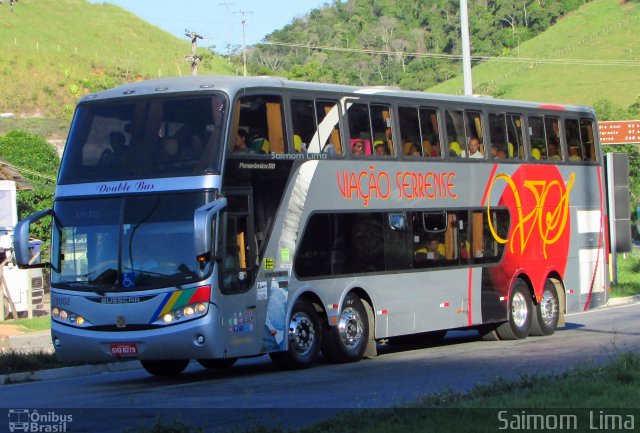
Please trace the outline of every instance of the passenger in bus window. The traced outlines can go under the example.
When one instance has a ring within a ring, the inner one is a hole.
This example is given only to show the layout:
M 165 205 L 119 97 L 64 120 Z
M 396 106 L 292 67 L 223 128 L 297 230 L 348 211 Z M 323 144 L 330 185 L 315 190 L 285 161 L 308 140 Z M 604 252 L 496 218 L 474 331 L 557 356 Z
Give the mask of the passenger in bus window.
M 491 148 L 492 155 L 492 159 L 506 159 L 507 155 L 505 151 L 497 146 L 498 145 L 492 145 L 492 150 Z
M 250 153 L 262 154 L 266 154 L 270 152 L 270 145 L 269 141 L 265 137 L 264 132 L 262 128 L 254 128 L 253 134 L 251 138 L 247 143 Z
M 441 251 L 442 250 L 440 240 L 436 237 L 432 237 L 426 244 L 421 246 L 415 251 L 414 257 L 416 263 L 421 264 L 427 264 L 433 262 L 444 260 L 444 256 Z
M 296 134 L 294 134 L 294 140 L 293 138 L 294 144 L 294 149 L 296 153 L 306 153 L 307 148 L 306 144 L 302 142 L 302 139 L 300 135 Z
M 462 151 L 458 142 L 454 141 L 449 144 L 449 155 L 453 157 L 457 157 L 461 156 Z
M 576 146 L 570 146 L 569 149 L 569 160 L 572 161 L 581 161 L 581 158 L 578 153 L 578 147 Z
M 352 154 L 354 155 L 361 156 L 365 154 L 365 141 L 360 139 L 354 141 L 352 145 Z
M 247 145 L 247 139 L 248 133 L 243 129 L 238 129 L 234 141 L 233 153 L 251 153 Z
M 467 152 L 463 150 L 461 153 L 462 158 L 463 157 L 474 158 L 484 158 L 484 154 L 480 151 L 480 142 L 478 138 L 476 137 L 471 137 L 469 141 L 469 152 L 467 156 Z
M 390 153 L 388 147 L 385 145 L 384 145 L 381 141 L 376 143 L 374 148 L 376 156 L 388 156 Z
M 433 157 L 437 157 L 441 156 L 441 151 L 440 146 L 438 142 L 434 142 L 431 146 L 431 151 L 430 156 Z
M 126 137 L 122 132 L 114 131 L 109 136 L 111 148 L 105 149 L 100 157 L 99 164 L 102 165 L 116 166 L 124 162 L 126 151 Z
M 412 156 L 421 156 L 421 154 L 419 150 L 417 145 L 415 143 L 411 143 L 409 147 L 407 155 Z
M 548 146 L 549 154 L 549 160 L 557 161 L 561 161 L 563 159 L 562 158 L 559 152 L 557 144 L 552 142 L 549 142 Z

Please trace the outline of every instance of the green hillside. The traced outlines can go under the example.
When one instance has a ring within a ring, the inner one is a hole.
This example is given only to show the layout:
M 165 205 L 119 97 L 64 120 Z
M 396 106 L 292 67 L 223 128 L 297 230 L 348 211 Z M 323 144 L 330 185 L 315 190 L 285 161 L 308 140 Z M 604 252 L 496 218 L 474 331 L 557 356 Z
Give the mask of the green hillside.
M 491 61 L 474 67 L 472 71 L 475 93 L 487 94 L 502 98 L 521 99 L 562 103 L 591 105 L 599 99 L 606 98 L 618 105 L 626 107 L 634 103 L 640 94 L 640 3 L 624 3 L 617 0 L 594 0 L 561 20 L 544 33 L 520 45 L 519 50 L 513 50 L 509 58 L 539 59 L 557 61 L 553 64 L 543 64 L 533 61 L 522 63 L 508 63 L 501 61 Z M 463 93 L 462 76 L 433 87 L 430 91 L 442 93 Z M 620 60 L 633 62 L 633 66 L 625 66 L 611 63 Z M 570 64 L 577 59 L 592 61 L 585 65 Z
M 0 112 L 58 117 L 69 117 L 78 98 L 84 94 L 134 80 L 191 74 L 190 65 L 183 58 L 191 52 L 190 40 L 178 38 L 141 20 L 131 13 L 111 4 L 92 4 L 84 0 L 19 0 L 11 13 L 8 0 L 0 5 Z M 211 54 L 201 45 L 198 55 L 206 55 L 199 67 L 199 74 L 235 74 L 223 58 Z

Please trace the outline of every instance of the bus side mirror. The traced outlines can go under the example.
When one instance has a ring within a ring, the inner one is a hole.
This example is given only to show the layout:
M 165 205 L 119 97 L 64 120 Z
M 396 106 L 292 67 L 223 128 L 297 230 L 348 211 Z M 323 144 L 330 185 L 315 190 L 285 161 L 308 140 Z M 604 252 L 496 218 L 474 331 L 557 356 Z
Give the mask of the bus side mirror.
M 219 224 L 213 225 L 214 216 L 227 206 L 227 198 L 221 198 L 196 209 L 194 216 L 194 231 L 195 253 L 196 257 L 200 257 L 211 252 L 212 246 L 212 234 Z
M 33 268 L 50 268 L 51 264 L 47 262 L 41 263 L 32 263 L 32 254 L 30 248 L 29 236 L 30 230 L 30 225 L 47 216 L 52 215 L 53 211 L 52 209 L 47 209 L 31 215 L 17 223 L 14 232 L 14 238 L 13 242 L 14 248 L 14 253 L 17 264 L 20 269 Z

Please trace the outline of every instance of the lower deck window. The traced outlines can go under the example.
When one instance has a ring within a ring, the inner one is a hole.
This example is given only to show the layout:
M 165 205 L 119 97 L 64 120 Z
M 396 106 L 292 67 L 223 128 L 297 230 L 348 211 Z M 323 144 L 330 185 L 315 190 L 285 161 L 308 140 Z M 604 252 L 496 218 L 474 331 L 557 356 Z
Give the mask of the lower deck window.
M 467 209 L 450 211 L 414 211 L 401 213 L 407 224 L 397 224 L 397 213 L 372 212 L 368 213 L 342 213 L 338 214 L 320 213 L 312 215 L 305 229 L 295 263 L 295 271 L 299 277 L 304 278 L 370 273 L 391 272 L 416 269 L 450 267 L 494 263 L 501 259 L 504 245 L 496 241 L 491 228 L 502 238 L 506 237 L 509 227 L 509 213 L 507 209 L 492 209 L 489 215 L 485 209 Z

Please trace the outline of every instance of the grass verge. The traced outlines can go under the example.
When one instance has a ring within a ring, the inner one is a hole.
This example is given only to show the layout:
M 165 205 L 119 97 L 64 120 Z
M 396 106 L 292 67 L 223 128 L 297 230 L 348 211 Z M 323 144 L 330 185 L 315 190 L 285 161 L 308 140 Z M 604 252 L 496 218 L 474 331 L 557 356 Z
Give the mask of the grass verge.
M 29 319 L 6 320 L 0 323 L 6 325 L 13 325 L 22 327 L 21 331 L 27 332 L 31 332 L 48 331 L 50 328 L 50 316 L 47 315 L 45 316 L 34 317 Z
M 637 248 L 633 248 L 632 252 L 625 255 L 621 254 L 618 254 L 617 259 L 618 270 L 617 275 L 617 284 L 612 284 L 612 288 L 611 297 L 623 297 L 636 295 L 640 294 L 640 253 Z
M 613 355 L 609 363 L 578 368 L 559 374 L 536 376 L 524 375 L 516 380 L 495 379 L 491 384 L 478 386 L 466 393 L 451 391 L 431 395 L 411 405 L 387 409 L 349 411 L 345 413 L 305 428 L 294 430 L 277 427 L 258 426 L 243 430 L 231 429 L 226 432 L 245 433 L 382 433 L 394 432 L 411 433 L 434 432 L 491 432 L 516 430 L 529 431 L 622 431 L 635 428 L 635 423 L 640 415 L 637 398 L 640 393 L 640 355 L 633 353 L 619 353 Z M 125 430 L 129 433 L 174 433 L 203 432 L 208 430 L 177 420 L 167 423 L 157 422 L 152 426 Z
M 60 362 L 55 354 L 44 351 L 22 351 L 10 350 L 5 352 L 0 352 L 0 374 L 8 374 L 41 370 L 69 366 L 70 364 Z

